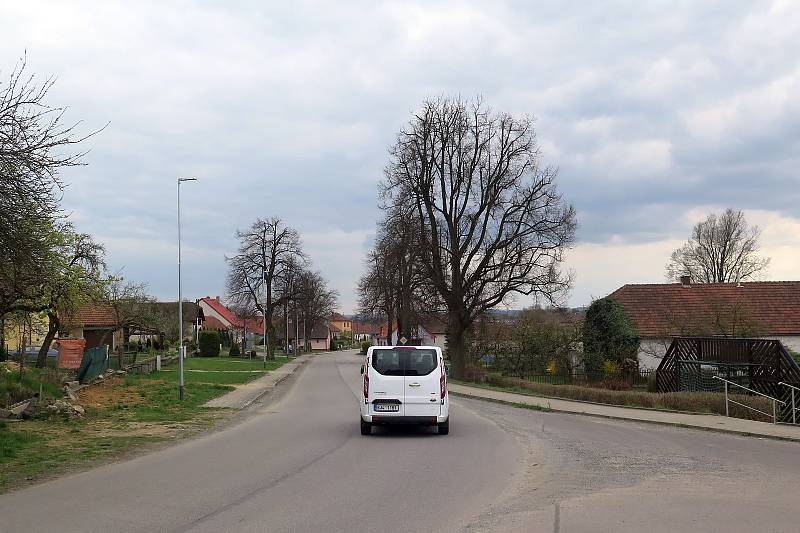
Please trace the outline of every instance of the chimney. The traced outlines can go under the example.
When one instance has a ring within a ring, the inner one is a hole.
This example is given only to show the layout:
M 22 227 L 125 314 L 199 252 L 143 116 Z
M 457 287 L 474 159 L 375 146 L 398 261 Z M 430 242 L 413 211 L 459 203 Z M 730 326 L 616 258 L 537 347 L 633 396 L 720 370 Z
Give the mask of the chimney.
M 680 278 L 680 282 L 683 287 L 689 287 L 691 284 L 691 276 L 689 275 L 682 275 Z
M 215 296 L 215 300 L 218 302 L 220 302 L 220 296 Z

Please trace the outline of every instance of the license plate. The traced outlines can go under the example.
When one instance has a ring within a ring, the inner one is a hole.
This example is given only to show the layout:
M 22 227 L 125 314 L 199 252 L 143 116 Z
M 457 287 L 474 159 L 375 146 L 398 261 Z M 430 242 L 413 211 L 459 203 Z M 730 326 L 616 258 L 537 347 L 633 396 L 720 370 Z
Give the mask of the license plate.
M 399 404 L 374 404 L 374 409 L 377 413 L 378 411 L 382 412 L 399 412 Z

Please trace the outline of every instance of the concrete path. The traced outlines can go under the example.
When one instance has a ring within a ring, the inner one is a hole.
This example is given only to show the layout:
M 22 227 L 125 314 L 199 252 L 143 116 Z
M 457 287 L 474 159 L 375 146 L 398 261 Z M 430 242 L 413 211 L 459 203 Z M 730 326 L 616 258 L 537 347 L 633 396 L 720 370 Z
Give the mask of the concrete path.
M 219 408 L 242 409 L 250 405 L 279 383 L 285 379 L 303 365 L 313 358 L 317 354 L 306 354 L 298 357 L 286 363 L 277 369 L 269 372 L 262 377 L 242 385 L 236 385 L 236 389 L 224 395 L 211 400 L 202 406 L 204 407 L 213 408 Z
M 546 408 L 555 411 L 643 422 L 663 424 L 771 438 L 800 441 L 800 426 L 768 423 L 714 415 L 690 414 L 615 406 L 533 396 L 450 383 L 448 386 L 451 393 L 455 395 L 490 400 L 510 404 L 521 404 Z

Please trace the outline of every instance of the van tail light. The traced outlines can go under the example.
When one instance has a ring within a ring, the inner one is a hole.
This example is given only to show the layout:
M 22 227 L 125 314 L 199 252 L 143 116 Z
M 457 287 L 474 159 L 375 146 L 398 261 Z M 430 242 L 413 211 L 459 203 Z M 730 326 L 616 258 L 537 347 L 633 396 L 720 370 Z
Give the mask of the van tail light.
M 367 371 L 366 373 L 365 371 L 364 376 L 363 391 L 365 403 L 368 403 L 369 389 L 369 379 Z
M 446 394 L 446 379 L 444 370 L 444 366 L 442 363 L 441 367 L 442 367 L 440 378 L 440 398 L 442 403 L 444 403 L 444 401 Z

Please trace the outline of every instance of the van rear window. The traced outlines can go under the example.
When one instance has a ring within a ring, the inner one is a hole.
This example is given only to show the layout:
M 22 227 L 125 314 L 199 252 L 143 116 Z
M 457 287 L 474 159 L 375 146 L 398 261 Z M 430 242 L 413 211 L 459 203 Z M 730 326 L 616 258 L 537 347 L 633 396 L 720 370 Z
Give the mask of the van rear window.
M 405 349 L 401 350 L 387 349 L 374 349 L 372 355 L 372 367 L 379 373 L 383 375 L 406 376 L 420 376 L 427 375 L 437 368 L 437 355 L 435 350 L 425 349 Z

